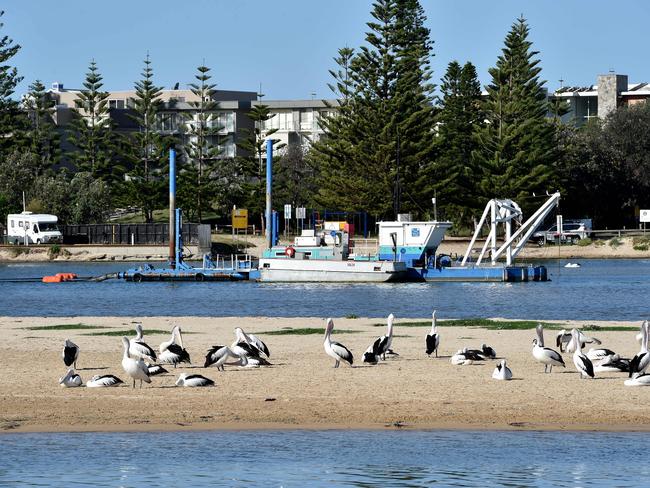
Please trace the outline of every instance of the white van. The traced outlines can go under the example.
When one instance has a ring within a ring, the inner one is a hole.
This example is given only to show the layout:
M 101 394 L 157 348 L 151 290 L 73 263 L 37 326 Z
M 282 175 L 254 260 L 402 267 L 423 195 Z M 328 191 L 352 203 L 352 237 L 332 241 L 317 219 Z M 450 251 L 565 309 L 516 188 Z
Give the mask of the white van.
M 58 220 L 57 216 L 48 214 L 35 214 L 31 212 L 23 212 L 19 214 L 9 214 L 7 217 L 7 242 L 11 244 L 37 244 L 62 243 L 62 235 L 57 226 Z

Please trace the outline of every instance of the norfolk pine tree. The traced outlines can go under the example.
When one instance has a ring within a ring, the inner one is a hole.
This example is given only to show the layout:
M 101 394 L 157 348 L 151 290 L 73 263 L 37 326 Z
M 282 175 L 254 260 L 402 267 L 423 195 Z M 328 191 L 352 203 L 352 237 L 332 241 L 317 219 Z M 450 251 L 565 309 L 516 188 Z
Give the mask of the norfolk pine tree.
M 122 175 L 123 168 L 115 164 L 113 156 L 114 152 L 112 126 L 107 101 L 109 94 L 101 90 L 103 84 L 94 59 L 90 64 L 83 85 L 84 89 L 79 92 L 69 130 L 68 137 L 77 149 L 71 156 L 77 170 L 90 172 L 94 178 L 99 178 L 110 184 L 119 180 Z
M 529 29 L 524 18 L 519 18 L 512 26 L 505 40 L 505 45 L 495 67 L 489 70 L 492 80 L 487 87 L 488 96 L 482 106 L 488 123 L 476 130 L 478 147 L 473 153 L 473 163 L 479 179 L 479 194 L 485 199 L 496 197 L 516 199 L 521 206 L 530 208 L 534 204 L 525 199 L 533 192 L 543 193 L 547 190 L 554 190 L 556 185 L 555 166 L 557 155 L 554 126 L 546 117 L 548 109 L 544 84 L 539 78 L 540 70 L 537 52 L 531 50 L 532 44 L 528 39 Z
M 24 101 L 24 106 L 26 110 L 30 124 L 27 134 L 30 150 L 39 157 L 42 166 L 39 175 L 50 169 L 61 160 L 60 137 L 55 126 L 53 119 L 53 115 L 55 102 L 46 91 L 45 87 L 40 80 L 37 80 L 29 86 L 29 91 Z
M 166 161 L 165 141 L 163 137 L 156 129 L 160 110 L 163 104 L 160 98 L 162 88 L 155 85 L 153 81 L 153 71 L 148 53 L 144 62 L 141 79 L 135 83 L 135 94 L 131 117 L 137 125 L 138 130 L 129 136 L 126 142 L 127 150 L 127 159 L 132 166 L 130 173 L 130 178 L 126 185 L 129 201 L 141 209 L 146 222 L 153 222 L 153 211 L 161 204 L 164 197 L 164 189 L 166 180 L 162 170 Z

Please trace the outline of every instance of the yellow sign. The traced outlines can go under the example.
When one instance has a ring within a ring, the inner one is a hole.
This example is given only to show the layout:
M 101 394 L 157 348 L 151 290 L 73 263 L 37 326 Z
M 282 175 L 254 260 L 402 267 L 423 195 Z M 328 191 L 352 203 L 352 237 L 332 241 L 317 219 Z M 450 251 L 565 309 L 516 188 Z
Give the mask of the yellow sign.
M 248 209 L 232 209 L 232 225 L 233 229 L 247 229 L 248 223 Z

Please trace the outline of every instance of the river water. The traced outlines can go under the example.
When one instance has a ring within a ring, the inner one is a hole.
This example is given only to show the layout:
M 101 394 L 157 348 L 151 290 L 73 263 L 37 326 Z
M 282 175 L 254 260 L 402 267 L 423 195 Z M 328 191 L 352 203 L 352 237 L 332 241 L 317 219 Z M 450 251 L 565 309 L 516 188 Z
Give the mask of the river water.
M 645 453 L 647 435 L 632 433 L 417 431 L 228 431 L 164 433 L 0 434 L 0 485 L 53 487 L 72 486 L 135 486 L 312 487 L 350 486 L 413 487 L 445 486 L 476 487 L 492 486 L 503 487 L 647 487 L 650 465 L 633 453 Z
M 0 315 L 31 316 L 78 316 L 111 315 L 121 316 L 186 315 L 213 316 L 342 316 L 381 317 L 393 312 L 398 317 L 427 317 L 435 307 L 443 318 L 493 317 L 545 319 L 640 320 L 650 316 L 650 260 L 580 260 L 581 267 L 573 269 L 561 267 L 566 261 L 545 261 L 552 281 L 543 283 L 419 283 L 397 284 L 306 284 L 245 282 L 131 283 L 120 280 L 55 284 L 2 282 L 8 279 L 27 277 L 40 277 L 58 272 L 74 272 L 82 276 L 94 276 L 124 270 L 135 265 L 122 263 L 78 263 L 0 264 Z

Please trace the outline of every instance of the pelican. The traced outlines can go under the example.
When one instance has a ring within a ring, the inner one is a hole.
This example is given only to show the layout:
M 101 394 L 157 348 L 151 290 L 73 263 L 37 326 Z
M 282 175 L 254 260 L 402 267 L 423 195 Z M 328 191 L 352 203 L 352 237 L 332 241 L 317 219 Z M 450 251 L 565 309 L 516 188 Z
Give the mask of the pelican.
M 486 358 L 485 354 L 483 350 L 463 348 L 460 352 L 466 356 L 468 360 L 469 359 L 473 361 L 484 361 Z
M 640 332 L 636 334 L 635 338 L 641 345 L 643 337 L 643 332 L 644 328 L 648 322 L 647 320 L 644 320 L 641 325 L 640 330 Z
M 69 339 L 66 339 L 64 345 L 62 355 L 64 363 L 68 367 L 73 366 L 76 370 L 76 364 L 79 354 L 79 347 Z
M 606 348 L 590 348 L 587 353 L 587 357 L 591 360 L 599 360 L 616 354 L 615 352 Z
M 178 386 L 189 387 L 205 387 L 214 385 L 214 381 L 203 376 L 198 374 L 193 374 L 181 373 L 175 384 Z
M 268 353 L 268 348 L 262 343 L 263 347 L 256 345 L 252 338 L 260 342 L 262 342 L 253 335 L 245 333 L 241 328 L 237 327 L 235 330 L 235 340 L 230 347 L 230 350 L 233 356 L 240 358 L 240 366 L 255 367 L 262 365 L 268 365 L 272 364 L 260 356 L 261 353 L 268 354 L 261 351 L 265 348 Z
M 432 325 L 430 333 L 426 335 L 426 354 L 430 356 L 431 354 L 435 352 L 436 359 L 438 356 L 438 349 L 440 342 L 440 336 L 437 331 L 436 313 L 435 309 L 432 314 Z
M 235 341 L 231 347 L 232 351 L 237 355 L 241 355 L 235 350 L 236 345 L 240 345 L 244 343 L 250 347 L 243 346 L 246 355 L 255 357 L 259 357 L 262 353 L 268 358 L 270 358 L 270 353 L 265 343 L 254 335 L 245 333 L 242 328 L 238 327 L 234 330 L 236 338 Z M 243 351 L 239 351 L 239 353 L 243 353 Z
M 492 374 L 492 379 L 503 380 L 512 380 L 512 372 L 506 364 L 506 360 L 501 360 L 499 364 L 498 363 L 496 367 Z
M 218 370 L 224 371 L 224 364 L 229 357 L 236 357 L 228 346 L 222 345 L 214 345 L 207 353 L 205 359 L 204 368 L 211 367 L 209 366 L 215 365 Z
M 156 364 L 150 365 L 152 364 L 145 363 L 146 366 L 149 374 L 149 376 L 154 376 L 166 373 L 169 371 L 160 365 Z
M 577 347 L 573 355 L 573 361 L 576 368 L 580 374 L 580 379 L 588 377 L 594 378 L 594 370 L 593 365 L 591 361 L 586 355 L 582 353 L 582 342 L 580 341 L 579 332 L 575 327 L 572 331 L 574 341 Z
M 482 344 L 481 347 L 482 355 L 487 359 L 495 359 L 496 357 L 496 352 L 492 347 L 485 345 L 487 344 Z
M 135 388 L 136 380 L 140 380 L 140 389 L 142 386 L 142 382 L 151 383 L 151 381 L 147 366 L 141 358 L 137 359 L 131 358 L 129 354 L 130 344 L 129 338 L 123 336 L 122 340 L 124 348 L 124 353 L 122 361 L 122 366 L 124 370 L 133 380 L 133 388 Z
M 117 386 L 123 383 L 123 381 L 117 377 L 113 375 L 95 375 L 86 383 L 86 387 L 92 388 L 95 387 L 110 387 Z
M 189 353 L 184 349 L 181 330 L 179 326 L 175 325 L 172 329 L 171 336 L 171 340 L 161 343 L 159 348 L 160 354 L 160 363 L 167 364 L 173 364 L 175 369 L 179 363 L 191 363 Z
M 82 380 L 79 374 L 76 374 L 74 368 L 69 368 L 65 376 L 60 378 L 59 383 L 62 387 L 78 387 L 82 385 Z
M 572 337 L 571 332 L 567 332 L 564 328 L 556 335 L 556 345 L 560 350 L 560 352 L 565 352 L 566 348 Z
M 331 341 L 331 335 L 334 325 L 332 318 L 328 318 L 324 339 L 324 351 L 330 356 L 335 359 L 335 363 L 334 368 L 338 368 L 341 360 L 347 363 L 351 366 L 353 365 L 353 354 L 343 345 L 337 342 Z
M 362 362 L 375 365 L 378 364 L 378 357 L 374 352 L 374 344 L 373 342 L 366 350 L 363 355 Z
M 537 327 L 536 330 L 538 338 L 533 340 L 534 347 L 533 345 L 532 353 L 535 359 L 545 365 L 545 372 L 551 372 L 553 365 L 565 367 L 565 364 L 561 355 L 556 351 L 546 347 L 544 347 L 543 330 L 541 322 Z
M 387 319 L 387 334 L 376 339 L 372 345 L 368 348 L 364 354 L 363 361 L 372 364 L 377 364 L 379 358 L 386 360 L 386 355 L 390 350 L 390 346 L 392 342 L 393 326 L 394 316 L 391 312 Z
M 650 386 L 650 374 L 634 374 L 632 378 L 628 379 L 624 382 L 625 386 Z
M 462 350 L 458 350 L 455 354 L 451 356 L 450 360 L 451 364 L 456 365 L 469 365 L 473 364 L 474 360 L 469 357 L 467 353 L 467 348 Z
M 157 358 L 154 350 L 143 341 L 143 329 L 141 323 L 137 323 L 135 327 L 137 337 L 130 339 L 129 354 L 132 357 L 136 359 L 143 359 L 150 362 L 155 362 Z
M 650 325 L 647 320 L 642 323 L 642 338 L 641 347 L 639 353 L 633 357 L 630 363 L 629 374 L 630 378 L 636 373 L 644 373 L 650 364 L 650 354 L 648 348 L 648 335 L 650 331 Z
M 576 338 L 572 337 L 566 347 L 566 352 L 573 353 L 578 349 L 578 341 L 579 343 L 579 348 L 581 349 L 587 344 L 595 344 L 600 345 L 602 342 L 598 339 L 591 337 L 587 336 L 580 330 L 576 329 L 578 333 Z M 573 331 L 570 332 L 573 334 Z
M 605 357 L 601 362 L 594 365 L 594 373 L 599 372 L 629 372 L 630 368 L 630 361 L 627 359 L 621 359 L 618 354 L 616 354 L 609 356 Z

